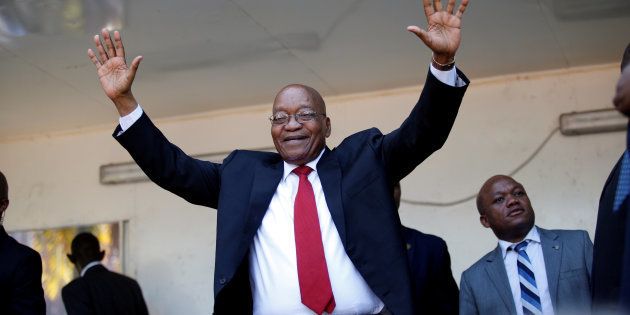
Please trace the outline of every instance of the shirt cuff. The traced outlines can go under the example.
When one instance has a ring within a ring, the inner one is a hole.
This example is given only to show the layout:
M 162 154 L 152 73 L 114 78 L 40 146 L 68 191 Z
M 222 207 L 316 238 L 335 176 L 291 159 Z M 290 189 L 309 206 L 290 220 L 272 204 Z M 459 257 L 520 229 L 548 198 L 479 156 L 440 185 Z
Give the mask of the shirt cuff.
M 433 75 L 441 82 L 450 86 L 457 87 L 461 87 L 467 85 L 457 74 L 456 68 L 454 66 L 452 69 L 444 71 L 436 69 L 430 62 L 430 70 Z
M 121 133 L 120 131 L 119 135 L 121 134 L 129 128 L 142 116 L 143 112 L 142 108 L 141 107 L 139 103 L 138 106 L 130 113 L 124 116 L 119 118 L 119 122 L 121 129 Z

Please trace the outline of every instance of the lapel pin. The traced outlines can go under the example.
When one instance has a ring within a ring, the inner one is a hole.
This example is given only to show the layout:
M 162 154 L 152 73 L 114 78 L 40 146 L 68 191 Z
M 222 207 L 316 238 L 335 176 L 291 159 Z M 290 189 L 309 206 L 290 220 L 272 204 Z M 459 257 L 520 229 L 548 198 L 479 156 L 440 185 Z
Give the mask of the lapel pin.
M 555 245 L 554 244 L 553 249 L 558 250 L 559 250 L 560 246 L 559 248 L 559 245 Z

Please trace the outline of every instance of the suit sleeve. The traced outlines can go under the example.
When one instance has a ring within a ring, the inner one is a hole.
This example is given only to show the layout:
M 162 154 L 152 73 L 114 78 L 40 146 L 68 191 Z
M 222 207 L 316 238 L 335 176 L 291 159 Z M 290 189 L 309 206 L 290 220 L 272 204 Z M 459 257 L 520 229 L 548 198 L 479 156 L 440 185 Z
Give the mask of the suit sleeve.
M 466 273 L 463 273 L 461 277 L 460 286 L 459 311 L 459 315 L 478 315 L 478 311 L 476 305 L 471 289 L 466 278 Z
M 46 312 L 45 302 L 41 279 L 42 275 L 42 266 L 41 259 L 38 253 L 34 251 L 29 251 L 29 253 L 21 263 L 21 266 L 15 271 L 13 288 L 15 289 L 11 292 L 11 299 L 12 303 L 11 308 L 14 314 L 39 314 L 44 315 Z
M 380 139 L 376 139 L 375 147 L 381 150 L 382 157 L 390 175 L 390 181 L 394 183 L 402 179 L 431 154 L 443 146 L 454 123 L 460 105 L 468 85 L 461 87 L 454 87 L 441 82 L 429 72 L 421 96 L 409 115 L 399 128 L 386 135 Z M 457 73 L 467 84 L 468 80 L 463 73 Z
M 169 142 L 151 121 L 145 113 L 125 132 L 118 136 L 120 125 L 114 132 L 115 139 L 128 151 L 135 161 L 150 179 L 161 187 L 181 197 L 194 204 L 217 208 L 220 185 L 221 164 L 213 163 L 196 159 L 189 156 L 176 146 Z

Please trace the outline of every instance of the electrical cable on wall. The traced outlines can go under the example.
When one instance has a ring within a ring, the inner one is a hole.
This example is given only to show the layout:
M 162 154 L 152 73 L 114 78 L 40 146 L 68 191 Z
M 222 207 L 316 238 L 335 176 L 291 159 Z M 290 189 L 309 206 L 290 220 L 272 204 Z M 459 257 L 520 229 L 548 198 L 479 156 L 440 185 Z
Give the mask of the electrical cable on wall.
M 466 197 L 451 201 L 444 202 L 426 201 L 418 201 L 406 199 L 401 199 L 402 203 L 420 206 L 447 207 L 453 206 L 467 202 L 476 198 L 477 194 L 475 193 Z M 542 150 L 547 144 L 550 140 L 560 129 L 559 127 L 555 127 L 546 137 L 542 143 L 535 149 L 533 153 L 512 171 L 507 175 L 511 177 L 520 171 L 532 161 Z

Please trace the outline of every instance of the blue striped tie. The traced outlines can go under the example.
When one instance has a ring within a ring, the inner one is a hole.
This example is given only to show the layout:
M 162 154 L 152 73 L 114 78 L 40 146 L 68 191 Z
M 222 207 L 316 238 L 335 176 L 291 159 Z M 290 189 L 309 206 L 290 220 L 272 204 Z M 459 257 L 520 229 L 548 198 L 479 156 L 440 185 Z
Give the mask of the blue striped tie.
M 531 314 L 535 314 L 537 315 L 542 314 L 542 307 L 531 262 L 525 250 L 528 244 L 526 240 L 514 246 L 514 250 L 518 253 L 517 263 L 519 278 L 521 293 L 521 299 L 523 310 L 523 314 L 527 315 Z
M 621 168 L 616 189 L 615 198 L 614 196 L 613 212 L 617 212 L 623 202 L 627 197 L 630 192 L 630 159 L 627 151 L 625 151 L 623 157 L 621 164 Z

